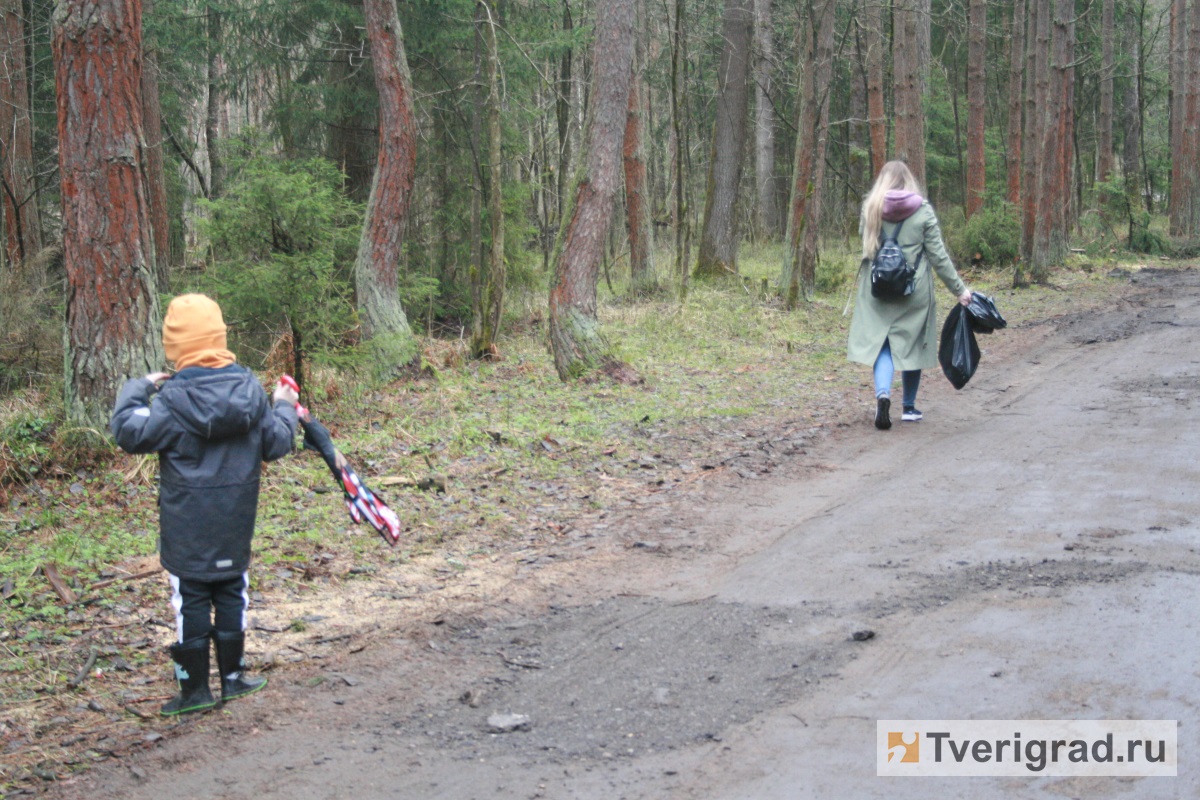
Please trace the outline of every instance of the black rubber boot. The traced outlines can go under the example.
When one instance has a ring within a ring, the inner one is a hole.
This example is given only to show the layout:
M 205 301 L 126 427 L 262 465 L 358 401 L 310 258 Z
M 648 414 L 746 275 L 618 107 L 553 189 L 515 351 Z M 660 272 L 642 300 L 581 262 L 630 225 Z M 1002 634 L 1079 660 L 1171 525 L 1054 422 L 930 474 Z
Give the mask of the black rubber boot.
M 244 674 L 244 659 L 245 633 L 240 631 L 235 632 L 214 630 L 213 637 L 216 647 L 219 672 L 221 676 L 221 690 L 223 702 L 255 692 L 267 685 L 267 678 L 247 678 Z
M 160 713 L 165 716 L 208 710 L 216 705 L 209 687 L 209 644 L 207 638 L 192 640 L 182 644 L 174 644 L 170 646 L 170 651 L 175 667 L 175 672 L 181 693 L 161 707 Z

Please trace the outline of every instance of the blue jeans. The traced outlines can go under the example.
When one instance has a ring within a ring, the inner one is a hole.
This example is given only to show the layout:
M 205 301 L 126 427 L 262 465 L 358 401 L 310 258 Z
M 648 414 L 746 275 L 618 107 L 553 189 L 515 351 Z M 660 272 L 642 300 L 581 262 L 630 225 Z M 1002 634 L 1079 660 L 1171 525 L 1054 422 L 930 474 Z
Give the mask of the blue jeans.
M 874 364 L 874 379 L 876 398 L 889 394 L 895 371 L 891 353 L 889 340 L 886 339 Z M 902 374 L 903 396 L 903 407 L 914 407 L 921 377 L 921 370 L 904 370 Z

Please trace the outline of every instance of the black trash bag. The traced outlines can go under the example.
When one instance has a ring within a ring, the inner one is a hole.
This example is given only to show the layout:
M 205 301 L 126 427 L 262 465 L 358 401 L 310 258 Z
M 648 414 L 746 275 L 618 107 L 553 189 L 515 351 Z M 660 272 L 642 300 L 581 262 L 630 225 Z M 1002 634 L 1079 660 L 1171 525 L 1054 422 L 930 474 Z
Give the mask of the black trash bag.
M 943 371 L 955 389 L 961 389 L 967 384 L 977 368 L 980 357 L 980 351 L 970 322 L 969 315 L 961 304 L 956 304 L 949 313 L 942 328 L 938 357 Z
M 972 330 L 979 334 L 989 334 L 996 330 L 1006 328 L 1007 322 L 1000 313 L 991 297 L 979 292 L 973 292 L 970 304 L 966 307 L 970 320 Z

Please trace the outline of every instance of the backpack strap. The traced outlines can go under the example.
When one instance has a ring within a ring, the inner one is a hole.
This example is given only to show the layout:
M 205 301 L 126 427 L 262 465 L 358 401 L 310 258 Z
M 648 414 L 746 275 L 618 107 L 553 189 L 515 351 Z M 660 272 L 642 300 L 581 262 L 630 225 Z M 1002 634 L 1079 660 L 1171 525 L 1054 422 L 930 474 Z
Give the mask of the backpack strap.
M 899 222 L 890 237 L 899 244 L 899 237 L 900 231 L 907 218 Z M 919 270 L 920 263 L 924 253 L 924 246 L 923 243 L 919 252 L 917 258 L 913 266 L 914 273 Z M 880 245 L 884 240 L 884 234 L 881 224 Z
M 899 233 L 903 225 L 906 220 L 901 220 L 897 225 L 890 237 L 885 236 L 884 228 L 882 222 L 881 223 L 879 238 L 879 244 L 882 245 L 886 238 L 891 238 L 898 241 Z

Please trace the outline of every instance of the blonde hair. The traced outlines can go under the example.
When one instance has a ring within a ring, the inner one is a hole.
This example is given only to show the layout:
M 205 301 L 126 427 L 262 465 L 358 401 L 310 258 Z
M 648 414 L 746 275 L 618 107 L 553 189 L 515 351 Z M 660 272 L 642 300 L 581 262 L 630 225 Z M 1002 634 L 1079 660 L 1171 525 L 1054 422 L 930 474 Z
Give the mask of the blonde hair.
M 887 192 L 896 190 L 922 193 L 920 185 L 908 166 L 902 161 L 895 160 L 885 163 L 862 205 L 862 236 L 863 258 L 868 259 L 873 258 L 879 246 L 878 240 L 882 222 L 882 210 Z

